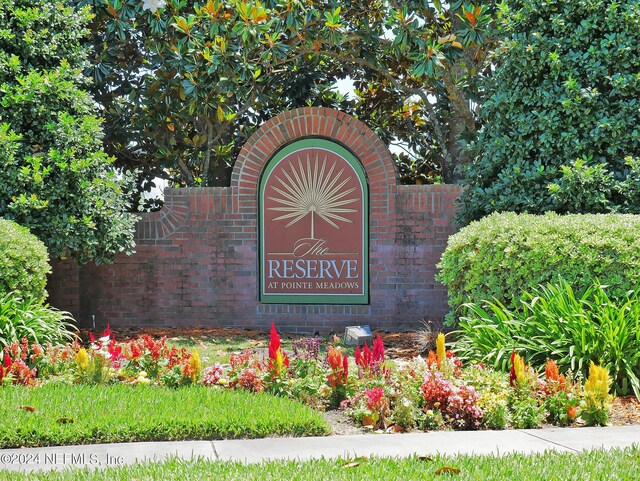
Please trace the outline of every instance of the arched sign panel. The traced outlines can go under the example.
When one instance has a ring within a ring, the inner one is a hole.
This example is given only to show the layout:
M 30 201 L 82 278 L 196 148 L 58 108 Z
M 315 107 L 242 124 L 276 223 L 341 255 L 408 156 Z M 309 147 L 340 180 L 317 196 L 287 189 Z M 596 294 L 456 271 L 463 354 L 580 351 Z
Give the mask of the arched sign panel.
M 264 303 L 330 304 L 367 304 L 369 300 L 368 271 L 368 191 L 365 173 L 360 163 L 352 153 L 337 143 L 325 139 L 309 138 L 291 143 L 276 153 L 264 170 L 260 183 L 259 197 L 260 207 L 260 300 Z

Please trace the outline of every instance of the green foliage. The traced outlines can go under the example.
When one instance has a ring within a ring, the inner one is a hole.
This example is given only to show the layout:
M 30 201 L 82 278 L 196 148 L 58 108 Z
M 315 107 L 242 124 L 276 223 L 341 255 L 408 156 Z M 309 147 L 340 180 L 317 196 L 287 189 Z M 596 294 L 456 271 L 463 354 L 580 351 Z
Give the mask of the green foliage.
M 36 300 L 44 300 L 46 296 L 45 286 L 47 281 L 46 277 L 50 270 L 48 254 L 44 244 L 40 241 L 25 228 L 13 222 L 0 218 L 0 296 L 13 291 L 16 296 L 28 296 Z
M 544 418 L 544 408 L 538 404 L 538 400 L 534 397 L 528 388 L 526 395 L 513 395 L 508 399 L 509 411 L 509 421 L 511 426 L 515 429 L 530 429 L 539 428 Z M 514 394 L 515 390 L 510 393 Z
M 539 213 L 551 210 L 560 212 L 591 213 L 615 211 L 629 213 L 640 213 L 637 182 L 640 175 L 637 158 L 640 154 L 640 55 L 640 4 L 635 0 L 579 0 L 567 2 L 557 0 L 505 1 L 500 17 L 503 40 L 493 59 L 498 66 L 488 88 L 488 97 L 483 106 L 484 128 L 477 143 L 482 152 L 467 172 L 468 187 L 461 198 L 460 219 L 465 223 L 496 211 L 509 211 Z
M 0 447 L 36 446 L 134 441 L 239 438 L 284 435 L 325 435 L 329 428 L 321 414 L 290 400 L 263 394 L 256 395 L 241 391 L 222 390 L 196 386 L 174 389 L 152 386 L 47 384 L 35 389 L 7 385 L 0 390 Z M 36 407 L 36 412 L 29 412 L 18 408 L 25 405 Z M 73 421 L 61 424 L 61 417 Z
M 523 294 L 518 307 L 510 309 L 496 301 L 479 304 L 468 304 L 466 313 L 460 320 L 456 352 L 461 358 L 479 360 L 506 369 L 510 353 L 515 348 L 521 349 L 532 364 L 543 365 L 548 358 L 554 359 L 561 370 L 571 370 L 586 375 L 591 362 L 602 363 L 609 371 L 613 380 L 615 391 L 619 394 L 627 394 L 632 390 L 640 399 L 640 286 L 621 299 L 615 300 L 608 295 L 609 288 L 596 283 L 588 288 L 582 295 L 577 296 L 568 282 L 561 280 L 557 283 L 543 286 Z
M 96 16 L 91 26 L 96 55 L 93 70 L 95 98 L 105 110 L 107 151 L 117 157 L 120 166 L 141 168 L 141 183 L 160 175 L 179 185 L 228 185 L 232 164 L 245 141 L 260 124 L 285 110 L 309 105 L 336 107 L 356 115 L 375 129 L 385 140 L 401 142 L 417 155 L 402 155 L 403 177 L 409 180 L 432 181 L 439 175 L 451 176 L 463 143 L 475 134 L 477 115 L 472 103 L 481 96 L 477 80 L 484 73 L 494 2 L 458 1 L 448 3 L 417 1 L 302 2 L 298 0 L 266 0 L 259 4 L 242 0 L 189 2 L 174 0 L 152 4 L 135 0 L 101 1 L 75 0 L 74 4 L 92 6 Z M 353 78 L 356 90 L 355 101 L 344 99 L 333 90 L 337 80 Z
M 556 281 L 562 276 L 579 294 L 587 289 L 595 278 L 608 287 L 608 295 L 615 299 L 620 298 L 640 282 L 640 217 L 631 215 L 558 215 L 551 213 L 541 216 L 525 214 L 504 213 L 491 215 L 462 229 L 449 238 L 448 245 L 438 266 L 441 270 L 437 278 L 448 287 L 450 306 L 455 310 L 468 301 L 479 305 L 484 300 L 496 300 L 509 308 L 517 307 L 522 293 L 543 284 Z
M 20 342 L 24 337 L 31 343 L 36 342 L 42 344 L 48 342 L 55 344 L 71 341 L 74 337 L 72 331 L 76 329 L 73 323 L 73 319 L 69 313 L 58 310 L 42 303 L 41 299 L 30 297 L 20 297 L 10 292 L 0 297 L 0 348 L 15 342 Z
M 58 258 L 73 257 L 82 263 L 92 260 L 104 262 L 115 253 L 132 250 L 134 217 L 125 212 L 129 207 L 126 196 L 132 186 L 130 178 L 117 173 L 101 146 L 102 132 L 99 119 L 94 115 L 95 103 L 85 90 L 87 80 L 81 73 L 87 62 L 88 51 L 82 44 L 88 33 L 86 25 L 91 17 L 89 9 L 77 10 L 62 1 L 28 0 L 0 0 L 0 215 L 27 227 L 46 244 L 51 255 Z
M 573 423 L 574 419 L 570 415 L 570 410 L 577 409 L 580 399 L 572 393 L 565 391 L 558 391 L 547 396 L 544 401 L 544 409 L 548 412 L 547 421 L 552 424 L 558 426 L 567 426 Z

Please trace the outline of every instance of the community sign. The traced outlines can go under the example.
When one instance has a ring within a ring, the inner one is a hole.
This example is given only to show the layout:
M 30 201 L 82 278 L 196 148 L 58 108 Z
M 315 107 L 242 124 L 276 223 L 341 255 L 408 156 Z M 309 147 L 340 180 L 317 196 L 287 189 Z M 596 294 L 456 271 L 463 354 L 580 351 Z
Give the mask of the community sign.
M 267 164 L 261 178 L 259 194 L 260 210 L 259 234 L 260 240 L 260 300 L 264 303 L 367 304 L 369 300 L 368 275 L 368 191 L 365 173 L 358 159 L 348 150 L 335 142 L 318 138 L 306 138 L 294 142 L 278 151 Z

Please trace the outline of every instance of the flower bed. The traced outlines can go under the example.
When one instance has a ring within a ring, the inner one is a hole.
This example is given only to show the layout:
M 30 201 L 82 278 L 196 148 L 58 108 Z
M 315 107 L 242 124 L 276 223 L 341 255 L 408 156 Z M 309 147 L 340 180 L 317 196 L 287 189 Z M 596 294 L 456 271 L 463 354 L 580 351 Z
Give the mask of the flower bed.
M 189 351 L 170 346 L 166 340 L 143 336 L 120 343 L 107 330 L 99 340 L 92 337 L 89 345 L 85 348 L 77 342 L 60 346 L 14 343 L 5 349 L 0 369 L 0 384 L 35 385 L 52 382 L 87 384 L 125 383 L 130 385 L 151 384 L 175 388 L 199 384 L 215 389 L 230 389 L 269 393 L 297 399 L 319 410 L 340 408 L 357 423 L 372 429 L 398 432 L 410 429 L 501 429 L 506 427 L 525 428 L 538 427 L 547 423 L 558 425 L 607 423 L 611 399 L 609 394 L 610 380 L 605 369 L 594 365 L 586 382 L 570 373 L 561 374 L 554 362 L 549 360 L 540 375 L 515 352 L 511 355 L 511 373 L 502 373 L 479 364 L 464 366 L 451 350 L 446 349 L 443 335 L 438 336 L 436 351 L 410 360 L 388 360 L 382 340 L 378 335 L 371 347 L 357 348 L 351 359 L 341 347 L 331 343 L 321 357 L 321 339 L 309 338 L 294 341 L 292 352 L 286 353 L 282 347 L 276 329 L 272 326 L 268 354 L 262 358 L 250 350 L 232 354 L 228 363 L 203 366 L 197 350 Z

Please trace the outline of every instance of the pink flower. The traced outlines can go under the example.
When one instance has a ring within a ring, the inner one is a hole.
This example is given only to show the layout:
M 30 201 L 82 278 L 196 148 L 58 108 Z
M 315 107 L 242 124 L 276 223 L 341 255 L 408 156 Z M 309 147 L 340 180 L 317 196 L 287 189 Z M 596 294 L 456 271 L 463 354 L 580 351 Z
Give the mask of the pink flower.
M 478 396 L 474 388 L 465 384 L 456 386 L 449 380 L 444 378 L 440 372 L 433 373 L 430 371 L 425 374 L 425 381 L 421 387 L 421 391 L 425 400 L 426 409 L 438 409 L 442 413 L 444 418 L 449 420 L 458 427 L 475 428 L 479 427 L 481 418 L 483 414 L 481 409 L 477 407 Z
M 203 385 L 208 386 L 216 385 L 221 378 L 223 373 L 223 367 L 217 362 L 215 365 L 205 368 L 202 374 L 202 379 L 201 381 Z
M 382 387 L 378 387 L 371 389 L 365 389 L 365 393 L 366 403 L 368 409 L 374 412 L 380 411 L 384 404 L 384 392 Z
M 250 368 L 244 368 L 241 372 L 238 378 L 237 383 L 238 386 L 244 389 L 256 392 L 262 391 L 262 381 L 258 374 L 254 369 Z

